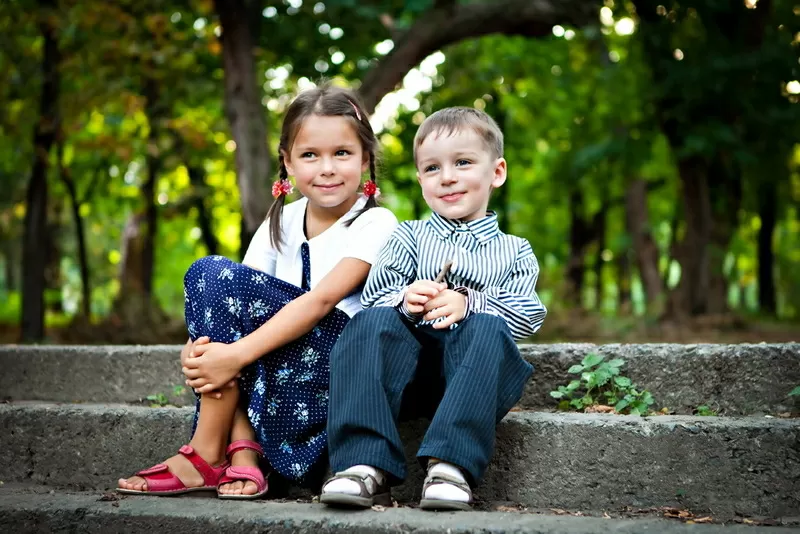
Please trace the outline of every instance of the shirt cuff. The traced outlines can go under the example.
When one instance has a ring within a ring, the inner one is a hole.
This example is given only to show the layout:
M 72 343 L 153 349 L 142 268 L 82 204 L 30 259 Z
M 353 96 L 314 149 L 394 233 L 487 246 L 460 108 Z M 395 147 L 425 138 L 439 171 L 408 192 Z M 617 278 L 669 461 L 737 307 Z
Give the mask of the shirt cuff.
M 404 317 L 410 321 L 415 323 L 419 321 L 420 317 L 415 315 L 411 314 L 406 307 L 405 302 L 405 294 L 408 287 L 405 287 L 397 293 L 391 300 L 390 305 L 398 310 Z
M 487 307 L 487 298 L 484 293 L 464 286 L 460 286 L 453 289 L 466 297 L 466 310 L 464 318 L 466 318 L 473 314 L 482 313 L 486 313 Z

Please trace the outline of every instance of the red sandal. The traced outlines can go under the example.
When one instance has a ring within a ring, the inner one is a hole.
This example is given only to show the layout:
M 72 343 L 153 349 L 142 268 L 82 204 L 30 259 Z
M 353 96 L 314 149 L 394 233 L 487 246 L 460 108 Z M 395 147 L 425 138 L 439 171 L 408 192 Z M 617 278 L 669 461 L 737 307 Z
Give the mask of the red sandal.
M 219 499 L 238 500 L 250 500 L 257 499 L 264 496 L 268 491 L 268 484 L 264 475 L 259 467 L 245 466 L 229 466 L 226 470 L 224 475 L 219 481 L 217 487 L 217 494 Z M 255 483 L 257 487 L 257 492 L 251 495 L 241 494 L 223 494 L 219 493 L 219 486 L 236 481 L 251 481 Z M 237 451 L 248 449 L 255 451 L 261 457 L 263 457 L 263 450 L 259 444 L 251 440 L 238 440 L 231 443 L 227 448 L 226 455 L 230 460 Z
M 188 459 L 203 478 L 204 486 L 187 488 L 180 479 L 169 471 L 167 464 L 158 464 L 150 468 L 140 471 L 134 475 L 144 478 L 147 483 L 147 490 L 143 491 L 120 488 L 116 488 L 117 492 L 125 494 L 165 496 L 186 494 L 191 492 L 216 490 L 218 484 L 230 463 L 226 460 L 220 465 L 215 467 L 211 466 L 201 457 L 195 451 L 190 445 L 183 445 L 178 452 Z

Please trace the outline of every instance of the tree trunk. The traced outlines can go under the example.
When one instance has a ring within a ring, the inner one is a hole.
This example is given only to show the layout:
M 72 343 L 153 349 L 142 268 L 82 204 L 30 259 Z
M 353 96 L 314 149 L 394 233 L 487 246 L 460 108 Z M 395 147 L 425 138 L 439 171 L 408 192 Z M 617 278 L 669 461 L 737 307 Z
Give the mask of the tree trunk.
M 209 255 L 218 255 L 218 242 L 213 231 L 211 216 L 205 202 L 206 194 L 208 188 L 205 179 L 205 171 L 200 165 L 193 165 L 185 161 L 190 182 L 192 186 L 194 199 L 194 203 L 198 213 L 198 224 L 200 228 L 203 242 Z
M 267 184 L 270 180 L 270 160 L 267 141 L 267 130 L 261 90 L 256 78 L 253 49 L 257 39 L 256 28 L 261 15 L 261 2 L 253 0 L 215 0 L 214 5 L 221 22 L 224 77 L 225 110 L 236 146 L 236 164 L 242 214 L 240 256 L 243 256 L 255 232 L 264 219 L 268 210 Z
M 650 227 L 647 200 L 647 182 L 642 179 L 636 179 L 630 182 L 626 192 L 625 208 L 626 218 L 626 229 L 632 240 L 632 245 L 637 267 L 642 283 L 648 308 L 652 308 L 658 300 L 662 292 L 663 288 L 658 266 L 659 258 L 659 251 L 650 231 Z
M 632 311 L 631 288 L 631 272 L 630 251 L 626 250 L 617 256 L 616 260 L 617 268 L 618 304 L 619 315 L 629 315 Z
M 759 308 L 762 313 L 775 316 L 777 311 L 774 272 L 774 256 L 772 244 L 774 232 L 777 222 L 777 189 L 773 187 L 762 187 L 759 193 L 759 214 L 761 225 L 758 234 L 758 272 Z
M 81 282 L 81 314 L 88 322 L 91 312 L 91 297 L 90 276 L 87 251 L 85 240 L 85 234 L 83 217 L 80 213 L 81 201 L 78 197 L 75 183 L 71 175 L 70 169 L 65 164 L 63 158 L 63 138 L 58 144 L 59 175 L 67 190 L 70 201 L 71 212 L 75 227 L 76 236 L 78 251 L 78 257 Z
M 4 248 L 4 267 L 5 289 L 9 292 L 15 291 L 17 288 L 17 282 L 13 266 L 15 260 L 11 252 L 11 246 Z
M 40 245 L 46 251 L 45 270 L 45 313 L 51 312 L 55 314 L 60 314 L 64 312 L 63 295 L 62 289 L 64 284 L 61 266 L 62 250 L 62 223 L 64 204 L 64 199 L 60 196 L 48 197 L 48 207 L 46 241 Z
M 141 209 L 130 217 L 123 232 L 122 259 L 119 275 L 120 290 L 113 307 L 114 314 L 120 318 L 123 323 L 138 323 L 158 316 L 158 307 L 154 304 L 152 292 L 155 261 L 155 242 L 157 234 L 158 210 L 155 196 L 158 177 L 163 165 L 163 158 L 159 144 L 162 124 L 167 112 L 161 96 L 160 82 L 150 75 L 145 75 L 143 90 L 145 98 L 145 111 L 149 125 L 149 131 L 145 158 L 146 166 L 146 177 L 140 189 L 142 204 Z M 144 68 L 153 69 L 152 65 Z
M 581 215 L 583 208 L 583 196 L 577 189 L 569 195 L 570 222 L 570 252 L 566 267 L 566 277 L 568 285 L 567 292 L 567 300 L 572 304 L 580 307 L 582 303 L 582 297 L 584 285 L 585 261 L 586 246 L 591 242 L 592 238 L 591 232 Z
M 603 291 L 603 283 L 602 276 L 605 265 L 603 258 L 603 252 L 606 248 L 606 237 L 607 209 L 604 205 L 594 219 L 595 223 L 593 230 L 595 232 L 597 243 L 597 249 L 595 261 L 595 285 L 596 303 L 595 307 L 597 311 L 602 311 Z
M 163 164 L 163 159 L 160 146 L 160 135 L 162 123 L 166 115 L 161 94 L 160 82 L 152 78 L 147 78 L 145 82 L 144 95 L 146 99 L 145 108 L 149 123 L 148 148 L 146 152 L 146 167 L 147 177 L 141 189 L 144 204 L 145 224 L 145 229 L 141 260 L 142 288 L 146 303 L 150 304 L 152 297 L 153 276 L 155 267 L 155 243 L 157 234 L 158 212 L 156 201 L 156 190 L 158 178 Z
M 722 314 L 728 311 L 728 290 L 729 282 L 724 272 L 725 259 L 729 249 L 731 240 L 739 224 L 739 212 L 742 200 L 742 179 L 740 166 L 732 158 L 728 158 L 724 152 L 718 152 L 713 162 L 708 176 L 712 218 L 711 230 L 709 242 L 709 292 L 704 314 Z
M 485 0 L 480 2 L 465 3 L 451 2 L 434 2 L 433 7 L 417 17 L 411 27 L 394 39 L 396 47 L 363 77 L 360 93 L 368 111 L 372 112 L 381 99 L 401 82 L 410 69 L 416 66 L 427 56 L 451 44 L 467 39 L 496 33 L 534 37 L 551 36 L 553 26 L 557 24 L 579 27 L 595 21 L 600 2 L 593 0 L 541 0 L 534 2 L 530 0 Z
M 669 311 L 675 316 L 721 313 L 727 309 L 727 284 L 723 271 L 724 258 L 737 223 L 736 218 L 741 200 L 742 182 L 740 165 L 725 153 L 726 147 L 720 143 L 709 156 L 684 156 L 678 162 L 683 194 L 683 207 L 686 218 L 686 237 L 680 245 L 678 257 L 682 270 L 680 283 L 670 296 Z M 719 3 L 708 11 L 712 14 L 702 23 L 718 29 L 722 36 L 722 55 L 737 54 L 736 61 L 741 61 L 742 55 L 753 55 L 763 43 L 764 30 L 772 10 L 771 0 L 761 0 L 755 10 L 748 9 L 741 3 Z M 660 125 L 671 146 L 679 152 L 684 148 L 689 133 L 686 128 L 687 113 L 700 110 L 734 130 L 741 127 L 741 111 L 723 103 L 688 101 L 679 92 L 669 91 L 660 96 L 656 104 Z M 633 0 L 640 20 L 640 36 L 651 66 L 654 86 L 661 86 L 674 75 L 670 58 L 674 44 L 671 38 L 676 25 L 658 13 L 655 4 L 641 0 Z M 743 90 L 759 78 L 749 71 L 737 78 L 735 73 L 719 78 L 719 83 Z
M 681 275 L 679 283 L 670 296 L 669 309 L 672 315 L 679 317 L 706 313 L 709 291 L 709 244 L 711 232 L 712 216 L 706 165 L 698 158 L 681 160 L 678 164 L 682 187 L 682 197 L 685 208 L 686 227 L 684 240 L 678 245 L 676 256 L 681 266 Z
M 44 306 L 45 272 L 47 253 L 42 244 L 46 242 L 47 224 L 47 199 L 48 195 L 47 176 L 49 164 L 49 155 L 59 127 L 59 67 L 60 57 L 56 25 L 56 0 L 40 0 L 39 5 L 43 12 L 39 26 L 43 39 L 42 77 L 43 81 L 39 109 L 39 118 L 34 130 L 34 160 L 27 191 L 24 236 L 23 240 L 21 337 L 24 342 L 39 341 L 44 338 Z

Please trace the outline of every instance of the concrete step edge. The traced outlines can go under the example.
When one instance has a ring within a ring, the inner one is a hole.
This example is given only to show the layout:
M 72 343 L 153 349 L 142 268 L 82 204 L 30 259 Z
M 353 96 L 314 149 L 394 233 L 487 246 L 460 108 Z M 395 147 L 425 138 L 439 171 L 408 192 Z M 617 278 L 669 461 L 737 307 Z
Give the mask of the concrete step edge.
M 55 491 L 39 487 L 11 487 L 0 487 L 0 531 L 18 534 L 80 529 L 84 534 L 119 532 L 128 534 L 160 532 L 175 534 L 216 531 L 234 534 L 259 531 L 274 534 L 309 532 L 336 534 L 396 533 L 400 532 L 466 534 L 491 532 L 544 534 L 567 533 L 640 533 L 647 532 L 671 534 L 698 532 L 705 534 L 726 533 L 792 532 L 791 528 L 779 527 L 749 526 L 741 524 L 690 524 L 653 517 L 635 519 L 592 517 L 501 511 L 479 511 L 448 513 L 434 513 L 406 507 L 377 510 L 353 511 L 332 509 L 319 504 L 288 502 L 227 502 L 212 498 L 176 498 L 118 497 L 108 494 L 102 497 L 96 492 L 77 492 Z
M 800 458 L 797 453 L 800 440 L 800 421 L 749 417 L 726 418 L 682 416 L 635 417 L 592 414 L 562 414 L 519 412 L 509 414 L 498 427 L 496 452 L 485 479 L 476 489 L 476 496 L 486 501 L 510 501 L 533 507 L 593 510 L 656 506 L 687 506 L 698 512 L 711 511 L 720 518 L 732 518 L 736 513 L 777 518 L 795 515 L 800 506 Z M 127 476 L 172 455 L 189 438 L 191 408 L 152 408 L 123 406 L 38 404 L 28 405 L 0 404 L 0 450 L 4 450 L 4 462 L 0 464 L 0 480 L 49 484 L 55 487 L 112 488 L 120 476 Z M 414 457 L 427 425 L 423 420 L 401 424 L 409 471 L 408 481 L 393 492 L 402 503 L 418 500 L 423 474 Z
M 520 344 L 522 355 L 537 368 L 519 404 L 524 408 L 554 408 L 557 402 L 548 394 L 574 377 L 566 371 L 591 351 L 613 358 L 622 358 L 627 362 L 621 373 L 630 377 L 639 388 L 650 390 L 656 400 L 655 409 L 666 408 L 677 413 L 690 414 L 697 406 L 706 405 L 724 415 L 794 412 L 800 411 L 800 401 L 787 395 L 800 382 L 800 343 L 783 344 L 721 345 L 634 344 L 630 345 L 554 344 Z M 178 361 L 180 346 L 166 345 L 134 346 L 28 346 L 0 345 L 0 399 L 25 400 L 47 400 L 57 402 L 108 402 L 141 403 L 150 395 L 163 395 L 168 402 L 180 405 L 192 404 L 194 398 L 188 390 L 176 395 L 173 388 L 184 384 Z

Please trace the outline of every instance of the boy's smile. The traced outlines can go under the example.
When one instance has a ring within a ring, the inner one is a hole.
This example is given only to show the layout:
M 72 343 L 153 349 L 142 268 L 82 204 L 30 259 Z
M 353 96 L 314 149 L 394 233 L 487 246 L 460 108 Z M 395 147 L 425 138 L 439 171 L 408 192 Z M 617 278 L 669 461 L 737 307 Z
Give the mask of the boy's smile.
M 418 177 L 425 201 L 432 210 L 447 219 L 469 221 L 479 219 L 486 215 L 491 190 L 503 184 L 506 178 L 506 161 L 502 158 L 493 158 L 480 136 L 472 129 L 463 129 L 448 135 L 446 132 L 436 132 L 427 137 L 417 148 L 417 161 Z

